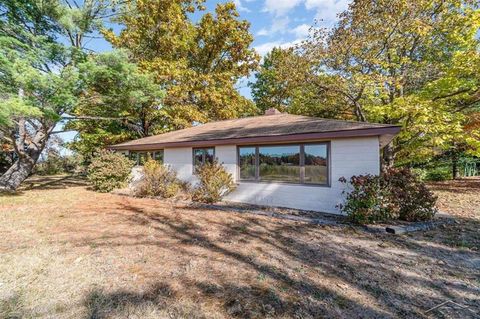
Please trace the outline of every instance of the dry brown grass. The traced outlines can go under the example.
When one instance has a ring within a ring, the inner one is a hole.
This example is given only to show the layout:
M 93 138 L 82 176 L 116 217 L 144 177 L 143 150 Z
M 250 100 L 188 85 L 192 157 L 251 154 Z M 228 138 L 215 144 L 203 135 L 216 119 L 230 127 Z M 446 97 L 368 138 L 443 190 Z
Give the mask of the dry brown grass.
M 149 199 L 138 199 L 89 191 L 77 180 L 46 179 L 33 182 L 33 188 L 15 196 L 0 197 L 0 317 L 71 318 L 270 318 L 414 318 L 431 317 L 468 318 L 479 312 L 479 280 L 480 264 L 478 231 L 480 223 L 478 179 L 467 183 L 434 185 L 440 196 L 441 208 L 459 216 L 460 223 L 445 228 L 406 236 L 376 235 L 367 233 L 358 228 L 323 227 L 239 213 L 190 208 L 185 206 Z M 447 300 L 452 300 L 468 309 L 452 305 L 440 308 L 425 314 L 427 310 Z

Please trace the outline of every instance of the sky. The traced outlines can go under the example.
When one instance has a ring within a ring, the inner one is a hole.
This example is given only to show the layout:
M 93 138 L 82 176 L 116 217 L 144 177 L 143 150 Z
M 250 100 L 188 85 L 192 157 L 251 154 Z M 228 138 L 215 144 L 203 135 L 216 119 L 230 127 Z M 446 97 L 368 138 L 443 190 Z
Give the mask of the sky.
M 250 31 L 254 37 L 253 46 L 259 54 L 263 56 L 275 47 L 286 47 L 291 46 L 305 39 L 308 35 L 310 27 L 314 25 L 322 27 L 332 27 L 335 23 L 337 14 L 345 10 L 350 1 L 346 0 L 233 0 L 236 5 L 241 19 L 248 20 L 251 24 Z M 92 50 L 98 52 L 108 51 L 112 49 L 109 43 L 103 39 L 93 39 L 87 43 L 87 47 Z M 253 75 L 248 79 L 244 79 L 236 85 L 241 94 L 248 98 L 251 98 L 250 90 L 248 86 L 248 82 L 253 80 Z M 206 0 L 207 11 L 214 11 L 216 4 L 225 2 L 227 1 L 220 1 Z M 64 141 L 69 141 L 73 139 L 76 133 L 74 132 L 68 132 L 60 135 Z M 113 30 L 118 33 L 121 28 L 119 26 L 112 25 Z

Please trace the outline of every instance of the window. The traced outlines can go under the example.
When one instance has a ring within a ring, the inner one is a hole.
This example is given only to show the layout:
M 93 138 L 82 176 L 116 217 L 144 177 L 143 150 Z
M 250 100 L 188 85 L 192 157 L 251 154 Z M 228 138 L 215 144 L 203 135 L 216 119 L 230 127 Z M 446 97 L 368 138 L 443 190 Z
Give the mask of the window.
M 133 152 L 129 152 L 129 156 L 130 160 L 134 161 L 136 164 L 138 160 L 137 156 L 138 158 L 138 153 Z
M 253 146 L 238 147 L 239 179 L 245 181 L 278 182 L 312 184 L 329 185 L 328 148 L 328 143 L 313 143 L 311 144 L 279 145 Z
M 153 155 L 153 159 L 157 161 L 162 164 L 163 164 L 164 160 L 164 151 L 162 150 L 158 150 L 160 151 L 155 151 Z
M 325 144 L 308 144 L 304 146 L 304 183 L 324 184 L 328 184 L 327 145 Z
M 239 149 L 239 155 L 240 177 L 241 180 L 256 180 L 256 147 L 243 147 Z
M 136 152 L 130 151 L 129 154 L 129 158 L 134 161 L 137 165 L 144 165 L 145 162 L 149 159 L 154 159 L 159 162 L 163 164 L 164 151 L 162 150 L 155 150 L 157 151 L 149 152 Z
M 213 163 L 215 154 L 214 152 L 214 148 L 194 148 L 193 151 L 193 161 L 194 167 L 196 167 L 205 163 Z
M 264 181 L 300 182 L 300 145 L 293 145 L 291 146 L 265 146 L 259 147 L 259 151 L 258 155 L 259 159 L 259 180 Z

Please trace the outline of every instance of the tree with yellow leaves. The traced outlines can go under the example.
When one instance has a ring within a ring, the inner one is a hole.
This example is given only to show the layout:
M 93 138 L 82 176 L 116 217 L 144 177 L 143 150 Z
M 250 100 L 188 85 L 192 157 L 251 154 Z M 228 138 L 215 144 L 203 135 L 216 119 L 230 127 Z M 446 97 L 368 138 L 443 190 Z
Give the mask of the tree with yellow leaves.
M 269 66 L 269 73 L 276 67 L 276 75 L 289 75 L 285 77 L 279 76 L 265 87 L 278 85 L 279 80 L 288 91 L 282 92 L 284 100 L 289 102 L 286 108 L 288 112 L 401 125 L 403 129 L 394 141 L 384 149 L 383 160 L 385 167 L 393 165 L 394 159 L 399 165 L 427 159 L 434 155 L 445 151 L 460 150 L 480 156 L 480 130 L 471 123 L 480 110 L 480 59 L 478 33 L 480 25 L 480 13 L 477 1 L 463 0 L 431 1 L 384 0 L 380 1 L 358 0 L 352 3 L 347 10 L 339 15 L 339 21 L 333 29 L 316 29 L 307 41 L 294 50 L 297 55 L 288 63 L 282 62 L 273 67 Z M 299 69 L 299 56 L 303 62 Z M 260 72 L 267 72 L 264 65 Z
M 257 67 L 259 57 L 250 46 L 253 38 L 249 31 L 249 22 L 239 19 L 234 3 L 217 4 L 214 14 L 205 12 L 198 22 L 193 22 L 190 15 L 204 11 L 203 0 L 126 0 L 115 21 L 125 27 L 118 36 L 112 30 L 104 30 L 104 34 L 114 47 L 128 49 L 131 53 L 131 58 L 143 69 L 155 75 L 156 80 L 166 91 L 166 97 L 164 101 L 164 109 L 168 116 L 168 123 L 171 130 L 190 126 L 194 123 L 240 117 L 256 112 L 253 103 L 239 94 L 235 86 L 239 79 L 246 77 Z

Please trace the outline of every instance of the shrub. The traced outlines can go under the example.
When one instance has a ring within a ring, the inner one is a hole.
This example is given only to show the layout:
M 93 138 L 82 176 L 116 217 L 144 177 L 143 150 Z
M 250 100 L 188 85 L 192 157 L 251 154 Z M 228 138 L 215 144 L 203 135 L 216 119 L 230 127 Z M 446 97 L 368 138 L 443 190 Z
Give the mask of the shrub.
M 182 186 L 181 182 L 178 179 L 175 172 L 155 160 L 150 159 L 144 164 L 142 177 L 134 187 L 134 192 L 136 196 L 144 197 L 149 196 L 159 196 L 165 198 L 169 198 L 175 196 L 180 190 Z
M 125 187 L 128 181 L 129 176 L 134 163 L 123 155 L 122 154 L 104 150 L 100 152 L 97 156 L 93 158 L 91 163 L 88 167 L 87 172 L 87 178 L 95 190 L 101 192 L 109 192 L 115 189 Z
M 54 152 L 49 152 L 46 160 L 38 162 L 34 169 L 34 173 L 38 175 L 46 175 L 69 174 L 80 173 L 82 168 L 81 164 L 81 160 L 80 156 L 76 155 L 62 156 Z
M 442 181 L 449 180 L 452 178 L 452 174 L 450 170 L 448 168 L 438 167 L 440 168 L 435 168 L 426 172 L 425 180 L 430 181 Z
M 343 192 L 346 196 L 345 204 L 339 205 L 342 211 L 347 214 L 347 215 L 352 222 L 360 224 L 365 224 L 389 220 L 393 218 L 393 210 L 390 202 L 385 199 L 389 197 L 390 191 L 383 181 L 380 176 L 370 175 L 362 175 L 358 176 L 352 176 L 349 182 L 343 176 L 339 181 L 345 184 L 349 183 L 352 188 L 350 191 L 344 190 Z
M 411 172 L 415 174 L 417 178 L 421 181 L 425 181 L 427 177 L 427 170 L 424 168 L 413 168 L 412 167 Z
M 195 174 L 200 181 L 193 191 L 193 200 L 208 203 L 214 203 L 220 201 L 222 197 L 226 195 L 235 189 L 235 184 L 233 180 L 232 175 L 227 172 L 224 167 L 215 160 L 213 163 L 207 163 L 197 168 Z
M 437 211 L 435 206 L 437 198 L 418 177 L 407 168 L 399 169 L 391 168 L 387 173 L 383 175 L 383 179 L 392 191 L 390 195 L 390 200 L 392 203 L 395 210 L 395 214 L 399 219 L 407 221 L 423 221 L 432 219 Z
M 351 185 L 351 190 L 346 190 L 343 192 L 346 196 L 344 204 L 339 205 L 341 210 L 346 213 L 351 221 L 362 224 L 397 219 L 408 221 L 424 221 L 433 218 L 437 211 L 435 207 L 436 199 L 434 195 L 418 177 L 408 169 L 396 169 L 392 168 L 380 176 L 368 175 L 353 176 L 348 182 L 344 177 L 340 178 L 340 182 Z

